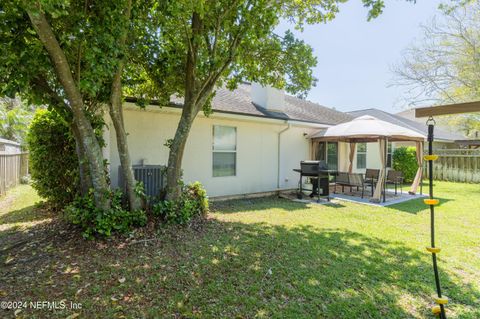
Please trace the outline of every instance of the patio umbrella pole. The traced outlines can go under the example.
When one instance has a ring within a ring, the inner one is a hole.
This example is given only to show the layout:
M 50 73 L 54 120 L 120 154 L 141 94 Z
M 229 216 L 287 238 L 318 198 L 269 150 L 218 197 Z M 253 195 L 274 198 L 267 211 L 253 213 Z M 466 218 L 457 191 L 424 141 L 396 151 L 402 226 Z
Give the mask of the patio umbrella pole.
M 423 158 L 428 162 L 429 194 L 429 199 L 424 200 L 425 204 L 430 205 L 431 234 L 431 247 L 427 247 L 427 249 L 432 255 L 433 267 L 437 293 L 437 297 L 435 301 L 438 305 L 432 308 L 433 313 L 440 316 L 441 319 L 446 319 L 445 306 L 448 302 L 448 298 L 442 295 L 439 275 L 438 270 L 436 254 L 440 252 L 440 248 L 435 247 L 435 216 L 434 207 L 439 203 L 439 199 L 434 199 L 433 194 L 433 161 L 437 159 L 438 155 L 433 155 L 433 148 L 432 146 L 433 142 L 434 126 L 435 122 L 431 116 L 427 121 L 428 129 L 428 154 Z

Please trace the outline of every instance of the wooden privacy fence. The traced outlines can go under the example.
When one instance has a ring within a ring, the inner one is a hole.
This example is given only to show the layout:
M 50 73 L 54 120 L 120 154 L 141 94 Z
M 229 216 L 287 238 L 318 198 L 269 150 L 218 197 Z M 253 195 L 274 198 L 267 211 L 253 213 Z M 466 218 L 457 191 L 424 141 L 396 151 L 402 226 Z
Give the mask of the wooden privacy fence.
M 28 175 L 28 153 L 21 153 L 17 154 L 0 154 L 0 195 L 3 195 L 10 188 L 15 186 L 19 184 L 22 176 Z
M 473 183 L 480 183 L 480 149 L 446 149 L 444 150 L 435 150 L 433 153 L 439 155 L 439 159 L 433 162 L 433 178 L 437 180 Z

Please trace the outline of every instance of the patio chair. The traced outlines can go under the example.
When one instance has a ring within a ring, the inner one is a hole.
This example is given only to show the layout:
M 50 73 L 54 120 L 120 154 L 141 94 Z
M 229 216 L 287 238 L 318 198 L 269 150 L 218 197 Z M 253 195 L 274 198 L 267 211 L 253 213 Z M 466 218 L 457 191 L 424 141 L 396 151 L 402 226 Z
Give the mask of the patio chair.
M 387 184 L 394 185 L 395 187 L 395 195 L 397 195 L 397 188 L 399 184 L 400 188 L 401 194 L 403 194 L 402 186 L 404 179 L 402 171 L 390 170 L 387 173 L 386 185 Z
M 355 187 L 355 185 L 358 191 L 360 187 L 362 192 L 361 195 L 362 200 L 364 198 L 365 182 L 365 181 L 362 174 L 356 173 L 350 173 L 349 176 L 351 186 Z
M 334 193 L 336 192 L 336 186 L 338 185 L 342 186 L 342 193 L 344 192 L 344 188 L 345 186 L 350 187 L 350 191 L 352 192 L 352 187 L 357 187 L 357 191 L 360 187 L 362 192 L 361 194 L 361 198 L 365 197 L 364 196 L 365 185 L 365 181 L 362 174 L 355 173 L 351 173 L 339 172 L 337 176 L 336 175 Z
M 379 177 L 380 171 L 379 169 L 366 169 L 365 178 L 365 185 L 371 187 L 371 196 L 373 197 L 375 187 Z

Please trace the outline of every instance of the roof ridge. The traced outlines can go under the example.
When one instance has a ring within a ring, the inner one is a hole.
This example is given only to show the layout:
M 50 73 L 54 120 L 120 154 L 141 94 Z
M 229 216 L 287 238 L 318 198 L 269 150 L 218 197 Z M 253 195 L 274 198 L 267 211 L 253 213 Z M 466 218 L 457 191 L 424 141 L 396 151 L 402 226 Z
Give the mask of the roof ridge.
M 381 111 L 380 109 L 374 108 L 364 108 L 366 109 L 355 110 L 346 112 L 344 113 L 349 113 L 362 112 L 370 110 L 376 110 Z
M 421 124 L 421 123 L 404 117 L 400 115 L 394 114 L 389 114 L 390 116 L 399 120 L 406 125 L 410 126 L 409 122 L 415 124 Z M 446 134 L 453 134 L 457 135 L 457 133 L 453 133 L 446 130 L 440 127 L 437 127 L 436 129 L 437 133 L 440 132 Z
M 387 115 L 388 116 L 392 118 L 400 121 L 406 125 L 411 129 L 413 129 L 418 132 L 420 131 L 423 135 L 425 133 L 419 130 L 419 129 L 415 127 L 410 123 L 404 122 L 406 121 L 410 121 L 410 120 L 394 114 L 380 110 L 382 112 L 386 113 Z

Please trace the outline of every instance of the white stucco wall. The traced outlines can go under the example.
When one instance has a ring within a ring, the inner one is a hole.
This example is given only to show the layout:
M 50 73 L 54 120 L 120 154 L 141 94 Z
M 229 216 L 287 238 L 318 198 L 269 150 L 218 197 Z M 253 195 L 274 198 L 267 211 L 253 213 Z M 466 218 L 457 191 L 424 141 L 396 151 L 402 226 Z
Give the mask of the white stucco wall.
M 278 162 L 278 133 L 288 127 L 283 121 L 265 120 L 253 120 L 246 117 L 227 115 L 217 113 L 208 118 L 199 115 L 193 125 L 187 143 L 183 160 L 184 180 L 188 182 L 199 181 L 206 187 L 209 196 L 236 195 L 277 190 Z M 124 112 L 124 118 L 128 139 L 129 148 L 133 164 L 139 164 L 142 159 L 146 159 L 148 164 L 157 165 L 166 165 L 168 158 L 168 148 L 163 145 L 166 140 L 173 137 L 179 120 L 180 110 L 150 107 L 146 110 L 132 109 L 127 107 Z M 293 125 L 281 135 L 280 188 L 296 188 L 299 176 L 291 170 L 298 167 L 301 160 L 308 159 L 309 153 L 309 142 L 304 135 L 312 132 L 313 128 L 300 125 Z M 237 141 L 236 176 L 224 177 L 212 177 L 212 135 L 213 125 L 233 126 L 237 128 Z M 118 186 L 118 171 L 119 161 L 114 131 L 107 130 L 104 135 L 108 144 L 104 150 L 105 158 L 109 159 L 112 186 Z M 107 126 L 111 128 L 111 123 L 107 120 Z

